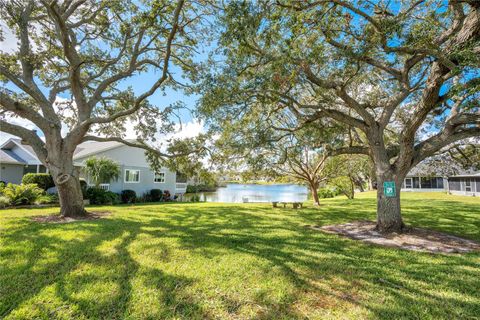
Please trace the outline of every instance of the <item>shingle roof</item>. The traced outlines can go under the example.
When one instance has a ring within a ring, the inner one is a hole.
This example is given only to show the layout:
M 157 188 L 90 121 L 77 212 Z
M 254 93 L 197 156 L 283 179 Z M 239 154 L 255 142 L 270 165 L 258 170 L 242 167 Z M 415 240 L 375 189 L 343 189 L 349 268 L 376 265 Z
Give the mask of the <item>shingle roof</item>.
M 73 159 L 77 159 L 85 157 L 89 155 L 95 154 L 103 151 L 108 150 L 119 147 L 124 145 L 122 143 L 113 141 L 108 141 L 110 142 L 85 142 L 77 146 L 74 155 Z
M 90 142 L 85 142 L 78 145 L 74 153 L 73 159 L 75 160 L 99 153 L 100 152 L 116 148 L 125 145 L 117 141 L 100 142 L 92 141 Z M 0 162 L 9 163 L 19 163 L 24 164 L 27 162 L 14 153 L 7 149 L 1 149 Z M 13 138 L 10 140 L 15 140 L 16 143 L 20 144 L 22 148 L 23 148 L 37 158 L 34 150 L 30 145 L 22 144 L 20 139 Z M 126 140 L 129 141 L 136 141 L 134 140 Z
M 10 150 L 6 150 L 0 149 L 0 163 L 11 164 L 22 164 L 22 165 L 26 164 L 26 161 L 25 161 L 17 155 L 11 151 Z
M 480 177 L 480 172 L 475 172 L 471 173 L 464 173 L 457 175 L 453 175 L 449 177 Z

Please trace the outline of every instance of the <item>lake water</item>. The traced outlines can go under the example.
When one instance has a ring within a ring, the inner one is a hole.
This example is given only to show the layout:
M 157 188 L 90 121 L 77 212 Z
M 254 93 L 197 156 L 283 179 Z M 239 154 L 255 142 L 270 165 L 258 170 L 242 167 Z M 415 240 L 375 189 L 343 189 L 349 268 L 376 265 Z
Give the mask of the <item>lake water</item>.
M 245 202 L 270 202 L 274 201 L 299 202 L 307 201 L 308 192 L 307 187 L 293 184 L 277 184 L 269 185 L 247 184 L 228 184 L 226 187 L 218 188 L 215 192 L 199 193 L 201 201 L 212 202 L 240 203 Z

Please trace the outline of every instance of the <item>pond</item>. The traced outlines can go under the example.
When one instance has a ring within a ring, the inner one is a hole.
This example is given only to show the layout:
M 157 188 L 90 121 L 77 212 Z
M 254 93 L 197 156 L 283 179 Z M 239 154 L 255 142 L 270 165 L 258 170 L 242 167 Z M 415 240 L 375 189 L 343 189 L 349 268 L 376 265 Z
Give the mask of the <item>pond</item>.
M 267 202 L 278 201 L 293 202 L 295 201 L 302 202 L 307 200 L 308 192 L 307 187 L 293 184 L 273 184 L 269 185 L 249 184 L 227 184 L 227 186 L 219 188 L 214 192 L 200 192 L 200 201 L 213 202 L 238 203 L 247 202 Z M 190 195 L 186 195 L 186 200 L 188 201 Z

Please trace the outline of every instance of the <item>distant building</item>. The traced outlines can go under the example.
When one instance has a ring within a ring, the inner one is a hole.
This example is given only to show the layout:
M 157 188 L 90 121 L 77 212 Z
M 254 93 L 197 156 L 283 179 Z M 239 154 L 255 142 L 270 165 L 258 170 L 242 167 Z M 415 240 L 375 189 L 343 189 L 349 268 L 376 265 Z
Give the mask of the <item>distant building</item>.
M 402 185 L 401 191 L 410 191 L 433 192 L 444 192 L 448 190 L 448 181 L 447 177 L 437 172 L 427 172 L 426 168 L 421 166 L 417 166 L 410 171 L 407 175 Z
M 440 164 L 437 166 L 425 166 L 421 164 L 411 170 L 407 175 L 402 184 L 401 191 L 434 192 L 446 192 L 457 195 L 476 196 L 480 196 L 480 172 L 461 172 L 462 168 L 454 167 L 443 168 Z
M 408 175 L 404 180 L 401 191 L 412 191 L 431 192 L 440 191 L 440 192 L 448 190 L 448 180 L 446 177 L 436 176 L 430 177 L 432 176 L 416 176 Z
M 451 194 L 459 195 L 476 196 L 480 196 L 480 172 L 476 172 L 478 173 L 466 174 L 452 176 L 448 178 L 448 192 Z

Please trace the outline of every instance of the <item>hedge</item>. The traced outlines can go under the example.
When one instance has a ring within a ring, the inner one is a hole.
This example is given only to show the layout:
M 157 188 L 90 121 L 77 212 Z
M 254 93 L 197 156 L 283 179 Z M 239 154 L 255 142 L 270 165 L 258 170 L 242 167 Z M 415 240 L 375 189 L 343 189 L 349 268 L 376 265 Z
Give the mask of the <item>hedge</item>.
M 50 188 L 55 186 L 54 181 L 51 175 L 46 173 L 28 173 L 23 176 L 22 180 L 22 184 L 35 184 L 40 188 L 44 190 L 46 190 Z

